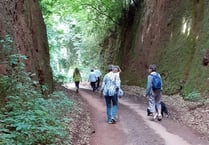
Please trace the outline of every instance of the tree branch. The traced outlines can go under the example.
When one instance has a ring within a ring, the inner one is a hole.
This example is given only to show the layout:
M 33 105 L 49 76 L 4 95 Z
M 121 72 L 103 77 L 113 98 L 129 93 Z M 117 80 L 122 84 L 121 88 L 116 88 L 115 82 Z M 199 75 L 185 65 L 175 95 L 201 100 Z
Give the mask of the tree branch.
M 116 21 L 110 16 L 106 14 L 104 14 L 106 13 L 102 11 L 102 10 L 95 7 L 90 4 L 85 3 L 81 4 L 81 5 L 89 7 L 95 10 L 100 14 L 105 16 L 111 20 L 113 22 L 118 25 L 120 24 Z

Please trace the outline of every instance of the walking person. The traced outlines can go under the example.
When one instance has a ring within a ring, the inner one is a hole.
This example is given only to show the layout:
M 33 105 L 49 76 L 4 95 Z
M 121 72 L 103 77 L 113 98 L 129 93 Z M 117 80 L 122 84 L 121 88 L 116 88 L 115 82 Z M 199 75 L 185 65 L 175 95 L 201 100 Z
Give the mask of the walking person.
M 73 73 L 73 78 L 75 85 L 76 89 L 76 93 L 80 92 L 79 91 L 79 85 L 81 81 L 81 76 L 80 72 L 78 68 L 75 68 L 74 72 Z
M 94 71 L 96 75 L 97 79 L 96 86 L 96 88 L 97 90 L 100 86 L 101 74 L 100 70 L 96 67 Z
M 119 84 L 119 87 L 116 88 L 116 92 L 117 104 L 117 109 L 118 109 L 116 117 L 118 121 L 119 119 L 119 103 L 118 98 L 121 98 L 123 96 L 123 92 L 121 88 L 121 83 L 120 74 L 121 70 L 119 66 L 115 65 L 114 64 L 113 71 L 115 80 L 117 80 Z
M 115 65 L 113 68 L 113 72 L 114 72 L 116 78 L 119 79 L 120 79 L 120 76 L 121 70 L 119 66 Z
M 116 92 L 116 91 L 120 86 L 120 80 L 116 79 L 115 75 L 113 71 L 113 65 L 109 65 L 108 68 L 108 73 L 104 76 L 101 89 L 102 92 L 104 97 L 105 97 L 106 105 L 107 121 L 110 124 L 116 123 L 116 117 L 118 109 L 117 107 L 118 103 Z
M 162 91 L 162 80 L 160 74 L 156 72 L 156 66 L 155 64 L 151 64 L 150 66 L 149 64 L 148 73 L 149 73 L 147 79 L 146 96 L 148 100 L 148 108 L 146 109 L 149 109 L 153 117 L 153 120 L 156 120 L 157 117 L 159 121 L 162 119 L 161 108 Z
M 117 97 L 119 97 L 118 94 L 119 90 L 121 90 L 121 83 L 120 74 L 121 70 L 119 66 L 115 65 L 114 67 L 113 65 L 113 69 L 114 79 L 118 82 L 119 86 L 118 88 L 117 86 L 116 93 Z
M 93 69 L 91 69 L 91 73 L 90 71 L 88 82 L 89 81 L 93 91 L 93 93 L 96 89 L 96 83 L 97 79 L 96 74 Z

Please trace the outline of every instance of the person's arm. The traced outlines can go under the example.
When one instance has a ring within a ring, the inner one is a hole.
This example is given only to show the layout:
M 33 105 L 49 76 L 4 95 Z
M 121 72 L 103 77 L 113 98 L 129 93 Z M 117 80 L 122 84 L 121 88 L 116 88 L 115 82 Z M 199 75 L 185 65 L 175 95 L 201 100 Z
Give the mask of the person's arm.
M 97 76 L 95 72 L 95 79 L 97 82 Z
M 89 83 L 90 81 L 90 79 L 91 75 L 90 73 L 88 80 Z
M 99 76 L 100 78 L 102 74 L 100 70 L 99 72 Z
M 102 85 L 100 90 L 103 91 L 106 84 L 106 75 L 105 75 L 102 82 Z
M 147 82 L 146 93 L 146 97 L 150 95 L 151 94 L 152 86 L 152 81 L 153 77 L 150 75 L 148 75 Z
M 163 89 L 163 84 L 162 79 L 160 73 L 159 76 L 161 80 L 161 92 Z
M 80 72 L 79 75 L 80 82 L 82 82 L 82 78 Z
M 121 86 L 121 80 L 120 79 L 119 72 L 116 74 L 115 75 L 116 87 L 116 88 L 120 88 Z
M 73 73 L 73 81 L 75 81 L 75 73 Z

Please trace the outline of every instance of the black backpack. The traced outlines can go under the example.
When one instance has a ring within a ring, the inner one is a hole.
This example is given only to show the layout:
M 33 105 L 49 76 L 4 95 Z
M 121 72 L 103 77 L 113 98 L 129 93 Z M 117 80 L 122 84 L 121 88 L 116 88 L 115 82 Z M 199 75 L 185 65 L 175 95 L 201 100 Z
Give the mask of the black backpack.
M 152 74 L 149 75 L 153 76 L 152 85 L 152 89 L 155 90 L 160 90 L 162 86 L 162 83 L 160 82 L 162 82 L 160 77 L 159 74 L 154 75 Z

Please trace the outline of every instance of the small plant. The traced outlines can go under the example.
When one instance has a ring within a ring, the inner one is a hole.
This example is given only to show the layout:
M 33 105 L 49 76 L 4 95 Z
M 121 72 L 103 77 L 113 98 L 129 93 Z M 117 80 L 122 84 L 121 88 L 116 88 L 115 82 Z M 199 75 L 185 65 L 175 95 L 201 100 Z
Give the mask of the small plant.
M 195 91 L 192 92 L 188 94 L 188 95 L 184 97 L 185 100 L 194 101 L 200 101 L 202 98 L 201 94 L 199 92 Z
M 54 75 L 53 79 L 55 79 L 53 80 L 59 83 L 64 83 L 68 82 L 68 79 L 65 75 L 59 74 L 55 75 Z

